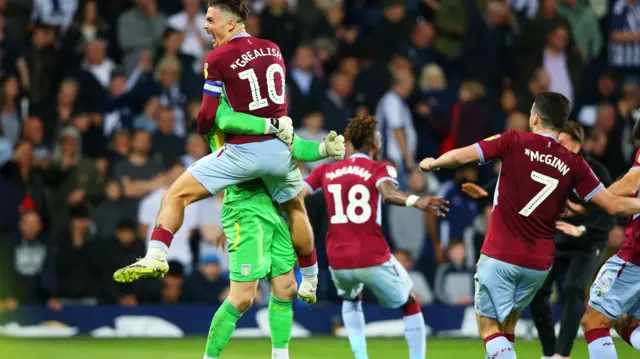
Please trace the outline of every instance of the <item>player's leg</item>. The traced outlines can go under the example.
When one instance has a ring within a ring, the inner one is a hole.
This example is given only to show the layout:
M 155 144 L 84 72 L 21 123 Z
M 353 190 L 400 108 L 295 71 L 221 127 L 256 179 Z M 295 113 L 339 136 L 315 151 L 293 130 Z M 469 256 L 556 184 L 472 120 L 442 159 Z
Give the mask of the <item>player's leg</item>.
M 551 271 L 543 284 L 536 294 L 530 305 L 530 311 L 535 325 L 538 332 L 538 336 L 542 346 L 544 356 L 549 358 L 556 353 L 556 338 L 554 326 L 554 320 L 550 300 L 553 290 L 554 283 L 566 270 L 570 261 L 565 256 L 556 256 Z
M 424 319 L 419 301 L 416 295 L 412 292 L 413 284 L 408 273 L 393 255 L 392 255 L 389 261 L 375 268 L 359 269 L 355 271 L 356 278 L 364 282 L 365 286 L 369 288 L 383 306 L 391 308 L 401 308 L 403 313 L 403 319 L 405 327 L 405 338 L 409 349 L 410 359 L 424 359 L 426 352 L 426 331 Z
M 637 318 L 638 314 L 640 314 L 637 310 L 633 310 L 632 313 L 637 313 L 634 315 L 626 315 L 616 322 L 615 327 L 616 331 L 620 337 L 624 339 L 626 342 L 640 352 L 640 319 Z M 640 307 L 640 303 L 637 304 L 636 307 Z
M 272 347 L 272 359 L 288 359 L 288 347 L 291 337 L 291 332 L 293 324 L 293 303 L 296 293 L 296 279 L 293 271 L 296 261 L 296 259 L 287 225 L 274 206 L 272 204 L 270 216 L 273 217 L 272 226 L 274 229 L 270 248 L 271 260 L 271 271 L 268 277 L 270 278 L 272 293 L 269 304 L 268 315 L 271 333 Z
M 133 264 L 118 270 L 114 275 L 114 279 L 119 282 L 130 282 L 144 277 L 155 276 L 162 276 L 168 272 L 168 266 L 166 256 L 173 238 L 173 234 L 179 230 L 183 222 L 184 212 L 187 205 L 215 194 L 228 186 L 250 179 L 251 171 L 257 166 L 239 154 L 232 148 L 222 147 L 217 151 L 199 160 L 187 169 L 169 188 L 163 195 L 155 226 L 152 232 L 147 255 Z
M 366 339 L 365 331 L 366 325 L 364 314 L 362 308 L 362 298 L 361 293 L 364 285 L 354 277 L 354 270 L 336 270 L 330 269 L 331 277 L 339 296 L 343 298 L 342 311 L 342 315 L 343 323 L 347 332 L 350 345 L 353 353 L 356 359 L 368 359 Z
M 302 176 L 296 163 L 291 160 L 290 152 L 286 152 L 289 157 L 274 165 L 272 169 L 266 169 L 271 174 L 262 178 L 274 201 L 280 204 L 288 217 L 289 227 L 303 278 L 298 293 L 300 299 L 312 304 L 316 302 L 316 293 L 318 269 L 313 232 L 306 209 L 302 192 L 303 185 Z M 272 146 L 284 146 L 279 140 Z
M 477 263 L 477 271 L 475 277 L 475 291 L 476 317 L 479 334 L 483 341 L 486 349 L 487 357 L 498 359 L 517 358 L 512 344 L 503 331 L 505 327 L 500 323 L 505 323 L 508 316 L 512 313 L 515 306 L 514 298 L 515 298 L 518 273 L 516 266 L 482 255 Z
M 585 289 L 592 280 L 595 273 L 602 262 L 603 250 L 594 250 L 578 255 L 571 260 L 564 282 L 564 301 L 561 314 L 561 325 L 555 353 L 557 358 L 569 358 L 576 338 L 580 323 L 581 318 L 584 314 L 586 309 L 585 304 Z
M 264 212 L 264 203 L 271 205 L 269 198 L 265 196 L 262 200 L 254 198 L 225 205 L 222 211 L 222 223 L 224 233 L 228 240 L 229 264 L 229 274 L 231 281 L 229 296 L 218 310 L 213 318 L 206 347 L 205 359 L 212 358 L 217 359 L 229 340 L 237 322 L 241 315 L 250 308 L 257 292 L 258 280 L 264 277 L 268 273 L 271 265 L 268 246 L 263 245 L 265 231 L 269 239 L 272 235 L 269 231 L 269 227 L 263 228 L 260 221 L 261 215 L 261 208 Z
M 635 296 L 640 285 L 637 279 L 640 275 L 640 271 L 637 266 L 624 261 L 616 256 L 612 256 L 602 267 L 590 289 L 590 300 L 582 320 L 582 324 L 588 346 L 590 357 L 606 359 L 617 358 L 615 347 L 610 335 L 610 330 L 618 320 L 632 308 L 636 301 Z

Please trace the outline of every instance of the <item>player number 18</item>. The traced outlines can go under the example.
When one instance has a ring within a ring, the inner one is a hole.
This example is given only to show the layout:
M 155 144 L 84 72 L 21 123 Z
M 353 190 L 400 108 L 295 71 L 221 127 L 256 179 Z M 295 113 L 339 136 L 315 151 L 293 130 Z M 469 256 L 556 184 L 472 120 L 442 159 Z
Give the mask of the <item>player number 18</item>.
M 284 71 L 281 65 L 274 63 L 267 68 L 266 75 L 268 95 L 272 102 L 279 105 L 284 104 L 285 100 L 285 80 Z M 267 99 L 261 97 L 260 88 L 258 78 L 254 70 L 255 69 L 248 69 L 238 73 L 240 79 L 248 80 L 250 87 L 253 101 L 249 105 L 249 110 L 251 111 L 266 107 L 269 105 Z M 279 92 L 276 87 L 275 74 L 279 73 L 281 79 Z
M 550 196 L 553 191 L 557 188 L 559 181 L 556 179 L 532 170 L 531 175 L 531 179 L 539 183 L 545 185 L 527 204 L 524 208 L 522 208 L 519 214 L 527 217 L 546 199 Z
M 370 193 L 367 187 L 361 184 L 357 184 L 350 188 L 347 196 L 349 201 L 346 210 L 346 214 L 342 201 L 342 185 L 338 184 L 332 184 L 327 186 L 327 190 L 333 195 L 335 209 L 335 213 L 330 219 L 330 224 L 345 224 L 350 222 L 356 224 L 361 224 L 366 222 L 370 219 L 372 212 L 371 206 L 369 205 Z M 357 209 L 360 209 L 360 214 L 356 213 Z

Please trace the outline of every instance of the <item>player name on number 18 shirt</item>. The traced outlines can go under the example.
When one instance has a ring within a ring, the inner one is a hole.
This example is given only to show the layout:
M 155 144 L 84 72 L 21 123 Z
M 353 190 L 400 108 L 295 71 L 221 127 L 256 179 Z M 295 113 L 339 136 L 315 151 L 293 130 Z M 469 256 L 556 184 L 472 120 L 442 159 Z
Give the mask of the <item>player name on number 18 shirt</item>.
M 571 152 L 558 143 L 557 139 L 551 134 L 539 134 L 511 131 L 485 139 L 475 144 L 482 164 L 499 158 L 502 162 L 494 199 L 494 208 L 481 253 L 493 258 L 522 267 L 538 270 L 546 270 L 551 267 L 555 248 L 553 240 L 556 233 L 555 221 L 563 211 L 567 197 L 573 190 L 584 200 L 590 200 L 603 186 L 582 157 Z
M 329 264 L 332 269 L 352 269 L 373 267 L 381 265 L 390 260 L 390 249 L 383 235 L 381 225 L 381 204 L 382 200 L 377 188 L 379 184 L 385 181 L 391 181 L 397 184 L 397 170 L 388 163 L 376 161 L 363 154 L 355 154 L 347 159 L 329 164 L 324 164 L 314 170 L 305 180 L 305 185 L 311 194 L 322 189 L 328 209 L 329 221 L 329 228 L 326 238 L 326 247 Z

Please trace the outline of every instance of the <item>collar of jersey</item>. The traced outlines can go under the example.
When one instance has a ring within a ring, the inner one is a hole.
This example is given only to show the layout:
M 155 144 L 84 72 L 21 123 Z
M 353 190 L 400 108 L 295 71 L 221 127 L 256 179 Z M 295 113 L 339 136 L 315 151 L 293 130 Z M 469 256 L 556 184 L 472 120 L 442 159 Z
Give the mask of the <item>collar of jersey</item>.
M 369 156 L 363 153 L 356 153 L 352 155 L 348 158 L 361 158 L 372 159 Z
M 538 135 L 546 137 L 553 138 L 556 142 L 560 143 L 559 142 L 558 138 L 554 135 L 549 133 L 537 133 Z
M 246 37 L 250 37 L 251 35 L 246 32 L 241 32 L 231 37 L 229 40 L 230 41 L 237 38 Z

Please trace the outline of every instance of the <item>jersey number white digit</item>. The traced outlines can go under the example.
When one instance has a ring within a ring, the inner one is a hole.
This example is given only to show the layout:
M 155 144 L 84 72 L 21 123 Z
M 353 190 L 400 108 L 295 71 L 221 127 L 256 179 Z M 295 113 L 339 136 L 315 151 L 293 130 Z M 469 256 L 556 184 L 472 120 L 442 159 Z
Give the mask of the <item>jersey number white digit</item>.
M 267 67 L 266 75 L 268 95 L 272 102 L 279 105 L 284 104 L 285 100 L 285 93 L 284 89 L 285 87 L 284 70 L 279 64 L 275 63 Z M 248 69 L 239 73 L 238 74 L 241 80 L 248 80 L 250 87 L 253 101 L 249 105 L 249 110 L 251 111 L 266 107 L 269 105 L 267 99 L 261 97 L 259 82 L 254 69 Z M 275 77 L 275 73 L 279 73 L 281 78 L 280 85 L 280 91 L 278 91 L 276 87 Z
M 349 222 L 356 224 L 361 224 L 366 222 L 370 219 L 372 212 L 371 206 L 369 205 L 370 193 L 366 186 L 359 184 L 354 185 L 348 192 L 348 204 L 345 212 L 342 201 L 342 185 L 338 184 L 332 184 L 327 187 L 328 190 L 333 196 L 335 208 L 335 214 L 331 217 L 330 222 L 332 224 L 345 224 Z M 356 210 L 356 209 L 360 208 L 361 213 L 357 215 Z
M 557 188 L 559 181 L 556 179 L 537 172 L 532 170 L 531 175 L 531 179 L 541 184 L 545 185 L 528 203 L 518 214 L 528 217 L 544 200 L 550 196 L 553 191 Z

